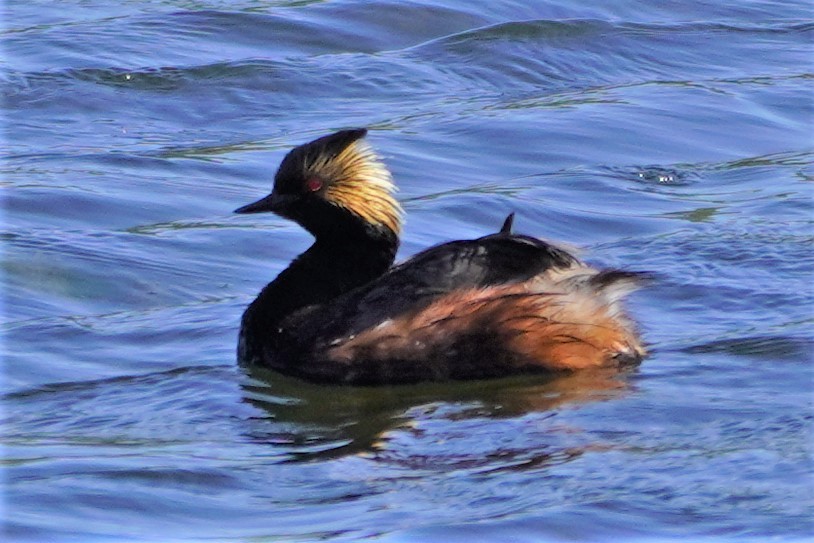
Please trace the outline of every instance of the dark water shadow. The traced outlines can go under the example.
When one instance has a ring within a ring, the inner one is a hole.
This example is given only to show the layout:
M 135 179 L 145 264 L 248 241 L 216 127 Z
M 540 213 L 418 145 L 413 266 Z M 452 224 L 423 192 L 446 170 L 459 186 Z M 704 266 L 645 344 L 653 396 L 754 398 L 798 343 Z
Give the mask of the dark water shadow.
M 245 401 L 267 413 L 268 417 L 251 419 L 245 432 L 252 441 L 286 449 L 288 462 L 319 461 L 364 453 L 375 453 L 380 450 L 386 433 L 401 428 L 410 428 L 417 407 L 438 408 L 434 416 L 453 421 L 462 419 L 519 417 L 531 413 L 555 413 L 559 409 L 619 398 L 630 391 L 632 385 L 626 379 L 627 372 L 616 370 L 585 371 L 567 375 L 551 376 L 521 376 L 495 380 L 425 384 L 381 387 L 354 387 L 317 385 L 280 375 L 262 368 L 246 368 L 247 381 L 241 385 Z M 445 405 L 455 408 L 444 411 Z
M 711 354 L 722 353 L 732 356 L 738 356 L 758 358 L 762 360 L 791 361 L 809 362 L 814 361 L 814 341 L 810 338 L 781 335 L 756 335 L 749 337 L 741 337 L 715 340 L 696 344 L 680 349 L 681 351 L 692 354 Z

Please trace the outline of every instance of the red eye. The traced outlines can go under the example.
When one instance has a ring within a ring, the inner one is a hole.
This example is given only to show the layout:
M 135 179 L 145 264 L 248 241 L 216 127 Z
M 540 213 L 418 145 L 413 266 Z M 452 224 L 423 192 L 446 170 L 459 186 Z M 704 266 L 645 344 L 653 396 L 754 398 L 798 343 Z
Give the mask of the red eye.
M 321 179 L 314 177 L 315 178 L 310 178 L 306 181 L 306 185 L 307 189 L 311 192 L 315 192 L 321 189 L 323 185 L 323 183 Z

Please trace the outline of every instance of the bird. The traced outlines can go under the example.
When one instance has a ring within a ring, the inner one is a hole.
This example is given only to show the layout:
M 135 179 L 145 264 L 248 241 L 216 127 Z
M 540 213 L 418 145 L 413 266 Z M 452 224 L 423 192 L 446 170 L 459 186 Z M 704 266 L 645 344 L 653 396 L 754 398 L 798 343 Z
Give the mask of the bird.
M 354 385 L 392 385 L 431 381 L 488 379 L 517 374 L 545 373 L 554 375 L 595 368 L 624 368 L 638 365 L 647 354 L 636 325 L 622 307 L 623 298 L 649 280 L 649 272 L 593 268 L 564 248 L 532 236 L 513 233 L 514 213 L 510 214 L 498 231 L 473 239 L 448 241 L 424 250 L 395 265 L 404 213 L 394 194 L 396 188 L 390 171 L 365 138 L 368 129 L 357 128 L 338 131 L 293 148 L 278 166 L 271 194 L 234 211 L 241 214 L 269 212 L 298 223 L 314 237 L 314 243 L 266 286 L 246 308 L 241 320 L 237 354 L 240 365 L 264 367 L 311 382 Z

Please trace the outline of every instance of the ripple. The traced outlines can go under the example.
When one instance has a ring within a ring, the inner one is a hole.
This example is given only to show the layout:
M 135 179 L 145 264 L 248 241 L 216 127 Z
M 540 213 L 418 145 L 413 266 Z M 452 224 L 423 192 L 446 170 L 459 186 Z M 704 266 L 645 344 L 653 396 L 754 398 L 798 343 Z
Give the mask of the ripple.
M 694 169 L 661 166 L 657 165 L 644 166 L 608 167 L 607 171 L 613 175 L 617 176 L 621 179 L 630 180 L 647 185 L 689 186 L 701 182 L 702 180 L 700 172 Z
M 6 394 L 3 401 L 13 401 L 16 407 L 6 420 L 6 436 L 13 442 L 36 440 L 74 441 L 87 444 L 95 439 L 99 444 L 130 443 L 149 443 L 152 439 L 164 443 L 180 443 L 197 439 L 205 425 L 213 437 L 230 425 L 230 420 L 240 419 L 253 415 L 254 411 L 248 408 L 238 409 L 240 404 L 230 407 L 230 415 L 218 413 L 217 405 L 227 400 L 229 393 L 235 391 L 231 376 L 236 372 L 233 367 L 187 366 L 165 371 L 86 381 L 55 383 Z M 132 409 L 134 397 L 146 411 Z
M 694 74 L 690 82 L 698 80 L 697 63 L 703 58 L 709 74 L 730 75 L 730 66 L 716 66 L 715 52 L 699 48 L 695 38 L 713 33 L 766 34 L 797 40 L 796 34 L 812 30 L 809 24 L 745 25 L 741 26 L 716 23 L 689 23 L 662 25 L 591 20 L 572 20 L 566 21 L 535 20 L 506 22 L 466 31 L 423 44 L 416 51 L 437 61 L 453 56 L 459 62 L 463 61 L 469 69 L 470 76 L 495 84 L 499 81 L 485 69 L 510 77 L 516 83 L 543 85 L 547 88 L 571 87 L 574 73 L 590 72 L 590 78 L 580 77 L 581 86 L 588 80 L 593 86 L 624 85 L 662 80 L 675 81 L 676 74 L 684 70 Z M 687 42 L 680 55 L 668 54 L 666 47 L 674 48 L 676 40 Z M 501 65 L 492 64 L 489 53 L 496 48 L 501 49 Z M 641 40 L 649 41 L 646 49 L 637 44 Z M 579 41 L 579 47 L 571 47 Z
M 762 359 L 768 358 L 773 360 L 808 361 L 814 361 L 814 339 L 785 336 L 771 336 L 753 337 L 735 338 L 712 341 L 683 348 L 684 352 L 705 354 L 710 353 L 723 353 L 736 356 L 756 357 Z

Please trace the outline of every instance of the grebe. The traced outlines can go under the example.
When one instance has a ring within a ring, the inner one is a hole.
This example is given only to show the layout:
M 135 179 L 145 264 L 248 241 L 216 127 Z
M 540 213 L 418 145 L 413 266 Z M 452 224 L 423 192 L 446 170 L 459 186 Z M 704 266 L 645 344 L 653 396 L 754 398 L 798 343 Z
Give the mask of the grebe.
M 402 223 L 402 209 L 392 195 L 395 188 L 389 171 L 364 139 L 366 129 L 353 129 L 325 136 L 292 149 L 279 166 L 271 194 L 234 212 L 241 213 L 273 212 L 298 223 L 315 237 L 314 244 L 264 288 L 243 314 L 238 349 L 240 363 L 262 365 L 289 375 L 320 382 L 356 384 L 395 384 L 431 380 L 488 378 L 526 372 L 552 372 L 637 364 L 646 353 L 632 322 L 623 312 L 620 299 L 637 287 L 647 274 L 617 270 L 598 270 L 588 266 L 563 249 L 533 237 L 511 233 L 513 213 L 497 233 L 476 239 L 447 242 L 425 250 L 393 267 Z

